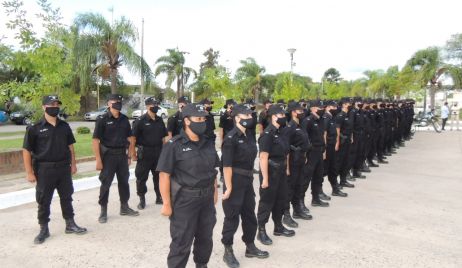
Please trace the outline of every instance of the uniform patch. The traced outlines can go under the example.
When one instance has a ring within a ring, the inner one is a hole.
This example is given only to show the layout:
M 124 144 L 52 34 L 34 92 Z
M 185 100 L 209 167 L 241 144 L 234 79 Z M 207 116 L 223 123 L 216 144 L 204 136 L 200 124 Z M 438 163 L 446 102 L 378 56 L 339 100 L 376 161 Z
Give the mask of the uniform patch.
M 188 148 L 190 147 L 186 148 L 183 148 L 182 151 L 185 152 L 192 151 L 192 148 Z
M 46 129 L 40 129 L 39 132 L 42 132 L 40 133 L 48 131 L 48 128 L 44 128 Z

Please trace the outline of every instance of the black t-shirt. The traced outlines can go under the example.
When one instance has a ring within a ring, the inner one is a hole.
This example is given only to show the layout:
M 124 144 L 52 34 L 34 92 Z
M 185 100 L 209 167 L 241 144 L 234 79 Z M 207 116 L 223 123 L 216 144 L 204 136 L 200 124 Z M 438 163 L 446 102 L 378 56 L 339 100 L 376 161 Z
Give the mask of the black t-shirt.
M 313 147 L 321 147 L 325 145 L 324 138 L 324 127 L 322 122 L 322 118 L 317 117 L 312 114 L 311 114 L 303 120 L 301 124 L 302 128 L 304 128 L 308 134 L 309 138 L 312 143 Z
M 214 117 L 213 115 L 209 113 L 206 117 L 206 131 L 204 135 L 208 138 L 214 140 L 216 139 L 215 128 L 216 128 L 215 123 Z
M 280 130 L 271 124 L 264 131 L 261 135 L 258 141 L 259 147 L 260 152 L 265 152 L 269 153 L 269 159 L 279 162 L 285 161 L 286 157 L 289 152 L 290 147 L 287 140 L 283 135 Z
M 256 127 L 258 123 L 258 117 L 257 112 L 253 111 L 251 115 L 252 115 L 252 118 L 254 122 L 254 127 L 250 129 L 249 129 L 251 133 L 251 136 L 252 134 L 255 140 L 256 138 Z
M 264 110 L 260 112 L 258 120 L 258 124 L 260 124 L 264 127 L 262 128 L 265 129 L 269 126 L 270 122 L 269 115 L 268 117 L 267 110 Z
M 136 145 L 140 145 L 150 147 L 157 147 L 163 145 L 163 138 L 168 135 L 166 127 L 161 117 L 156 116 L 154 120 L 146 113 L 133 122 L 133 134 L 136 138 Z
M 216 169 L 220 164 L 217 152 L 213 141 L 207 138 L 201 138 L 198 142 L 194 142 L 189 139 L 184 131 L 181 131 L 181 133 L 168 141 L 163 147 L 157 166 L 156 171 L 163 172 L 170 174 L 172 180 L 185 187 L 196 187 L 203 188 L 213 185 L 217 174 L 218 173 Z
M 364 120 L 363 111 L 359 109 L 353 108 L 350 112 L 354 117 L 354 123 L 353 128 L 354 132 L 360 133 L 360 132 L 364 131 L 364 124 L 365 124 Z
M 127 138 L 133 136 L 132 130 L 129 122 L 128 117 L 121 113 L 118 118 L 113 117 L 111 112 L 109 111 L 96 121 L 95 125 L 95 129 L 93 134 L 93 138 L 100 140 L 100 143 L 107 147 L 112 148 L 126 148 L 129 144 Z
M 307 152 L 309 148 L 310 144 L 310 141 L 307 133 L 304 128 L 303 128 L 296 122 L 292 120 L 287 124 L 286 128 L 281 129 L 284 135 L 288 140 L 289 145 L 291 145 L 298 148 L 303 152 Z
M 179 111 L 178 110 L 175 114 L 170 117 L 169 118 L 167 122 L 167 131 L 172 133 L 172 137 L 177 135 L 180 134 L 180 133 L 183 128 L 183 117 L 181 112 Z
M 337 126 L 336 121 L 331 114 L 327 113 L 324 113 L 323 116 L 323 121 L 322 119 L 324 130 L 325 130 L 327 134 L 326 133 L 327 144 L 335 144 L 337 140 Z
M 233 118 L 229 112 L 227 110 L 220 118 L 219 128 L 223 128 L 223 134 L 224 136 L 230 131 L 234 128 L 234 122 Z
M 56 126 L 54 126 L 47 122 L 45 118 L 27 128 L 24 139 L 23 148 L 31 152 L 33 159 L 39 162 L 54 162 L 69 161 L 70 164 L 71 157 L 69 147 L 69 145 L 73 144 L 76 142 L 71 129 L 67 122 L 57 119 Z
M 223 167 L 232 167 L 239 168 L 247 170 L 252 170 L 254 166 L 254 162 L 256 158 L 257 154 L 257 148 L 255 138 L 252 134 L 250 130 L 246 130 L 245 136 L 236 126 L 225 136 L 222 149 L 222 155 Z
M 353 126 L 354 120 L 350 120 L 352 119 L 348 116 L 348 114 L 343 111 L 341 111 L 336 117 L 336 124 L 337 128 L 340 128 L 340 132 L 341 134 L 349 137 L 352 134 L 353 130 Z

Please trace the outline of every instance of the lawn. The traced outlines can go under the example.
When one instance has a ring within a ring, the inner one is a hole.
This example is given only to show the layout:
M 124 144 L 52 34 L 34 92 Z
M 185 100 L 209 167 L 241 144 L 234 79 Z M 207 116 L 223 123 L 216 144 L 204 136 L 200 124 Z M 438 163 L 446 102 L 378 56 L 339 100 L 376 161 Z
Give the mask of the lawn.
M 75 134 L 76 142 L 74 146 L 76 153 L 76 158 L 80 158 L 84 157 L 93 156 L 92 145 L 92 134 Z M 12 139 L 0 140 L 0 152 L 9 150 L 14 149 L 21 149 L 23 144 L 23 138 L 15 138 L 17 139 Z

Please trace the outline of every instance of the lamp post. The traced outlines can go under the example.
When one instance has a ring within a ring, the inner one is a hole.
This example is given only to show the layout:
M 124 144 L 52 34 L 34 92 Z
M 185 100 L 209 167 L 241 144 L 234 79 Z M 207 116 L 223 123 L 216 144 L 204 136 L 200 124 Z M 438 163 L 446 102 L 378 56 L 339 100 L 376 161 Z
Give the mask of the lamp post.
M 427 84 L 427 85 L 424 90 L 424 101 L 423 105 L 424 105 L 423 109 L 424 115 L 426 114 L 427 100 L 427 88 L 431 87 L 431 83 L 430 80 Z
M 290 54 L 290 61 L 291 59 L 290 66 L 290 84 L 292 85 L 290 85 L 292 88 L 293 80 L 293 68 L 295 65 L 293 58 L 293 56 L 296 51 L 296 49 L 294 48 L 290 48 L 287 50 Z

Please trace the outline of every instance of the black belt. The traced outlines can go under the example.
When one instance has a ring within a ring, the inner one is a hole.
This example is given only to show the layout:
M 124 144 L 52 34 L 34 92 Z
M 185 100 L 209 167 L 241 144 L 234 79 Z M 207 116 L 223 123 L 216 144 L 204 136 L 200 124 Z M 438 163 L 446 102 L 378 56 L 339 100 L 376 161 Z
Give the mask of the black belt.
M 55 168 L 59 167 L 70 166 L 70 163 L 67 159 L 66 161 L 50 162 L 36 162 L 36 164 L 40 167 Z
M 302 148 L 298 146 L 290 145 L 290 149 L 295 152 L 303 151 L 302 150 Z
M 108 146 L 108 154 L 115 155 L 127 154 L 126 153 L 126 148 L 109 148 Z
M 239 175 L 251 177 L 253 178 L 253 170 L 249 170 L 238 168 L 233 167 L 232 170 L 232 172 Z
M 285 164 L 285 162 L 283 161 L 277 161 L 270 159 L 268 161 L 269 166 L 273 167 L 274 168 L 279 168 L 284 166 Z
M 207 196 L 212 194 L 215 192 L 215 188 L 214 185 L 212 185 L 204 188 L 186 187 L 182 187 L 181 190 L 181 194 L 184 194 L 188 196 L 195 197 Z
M 149 149 L 159 149 L 157 148 L 162 147 L 162 144 L 160 144 L 158 145 L 149 146 L 143 145 L 138 145 L 136 146 L 141 147 Z

